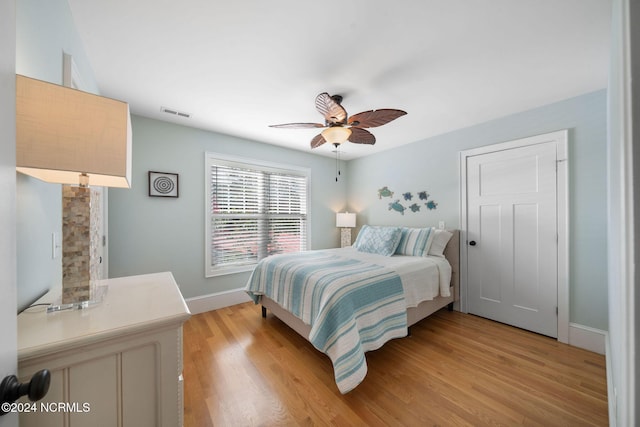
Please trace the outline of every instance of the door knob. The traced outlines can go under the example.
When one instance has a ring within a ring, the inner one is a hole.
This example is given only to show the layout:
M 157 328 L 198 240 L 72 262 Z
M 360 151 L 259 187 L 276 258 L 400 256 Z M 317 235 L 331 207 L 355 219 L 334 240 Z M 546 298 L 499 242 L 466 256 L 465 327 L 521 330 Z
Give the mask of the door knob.
M 473 240 L 469 242 L 469 245 L 472 246 L 476 246 L 476 241 Z
M 49 389 L 51 376 L 49 371 L 45 369 L 36 372 L 28 383 L 20 383 L 15 375 L 10 375 L 4 378 L 0 384 L 0 403 L 12 403 L 22 396 L 27 395 L 31 401 L 36 401 L 42 399 L 47 393 Z M 0 409 L 0 416 L 6 413 Z

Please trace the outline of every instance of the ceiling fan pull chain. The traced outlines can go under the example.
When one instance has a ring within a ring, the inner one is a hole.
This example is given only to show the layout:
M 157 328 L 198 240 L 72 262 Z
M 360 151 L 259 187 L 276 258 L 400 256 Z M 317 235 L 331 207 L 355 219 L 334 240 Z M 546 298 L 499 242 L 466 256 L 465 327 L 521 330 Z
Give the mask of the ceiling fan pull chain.
M 338 176 L 341 175 L 340 171 L 339 162 L 340 158 L 339 145 L 338 143 L 334 143 L 334 145 L 336 149 L 335 154 L 336 152 L 336 182 L 338 182 Z

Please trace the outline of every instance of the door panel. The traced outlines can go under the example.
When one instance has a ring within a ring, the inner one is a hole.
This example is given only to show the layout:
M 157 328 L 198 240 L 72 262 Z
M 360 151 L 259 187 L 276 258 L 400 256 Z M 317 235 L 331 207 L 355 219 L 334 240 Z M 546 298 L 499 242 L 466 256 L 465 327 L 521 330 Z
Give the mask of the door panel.
M 538 208 L 537 204 L 522 204 L 514 206 L 514 236 L 513 240 L 514 294 L 513 302 L 517 307 L 534 310 L 537 310 L 539 305 L 538 295 L 539 287 L 539 276 L 538 278 L 539 264 L 538 255 L 539 251 L 538 238 L 538 229 L 537 224 L 539 223 Z
M 100 427 L 105 426 L 118 426 L 119 413 L 113 409 L 120 407 L 117 400 L 119 383 L 121 379 L 120 367 L 116 355 L 110 355 L 74 365 L 69 369 L 69 402 L 76 402 L 81 406 L 88 402 L 90 406 L 86 413 L 82 410 L 70 413 L 70 426 L 88 425 Z
M 502 300 L 501 293 L 501 288 L 502 278 L 498 269 L 482 269 L 481 266 L 485 264 L 497 264 L 501 256 L 500 233 L 501 206 L 497 205 L 487 205 L 485 206 L 480 206 L 480 219 L 479 223 L 483 226 L 479 229 L 480 233 L 480 240 L 485 250 L 481 251 L 477 259 L 479 262 L 476 266 L 476 270 L 480 272 L 479 282 L 481 298 L 498 303 Z
M 489 160 L 480 164 L 479 176 L 480 196 L 486 196 L 512 194 L 534 193 L 537 192 L 537 177 L 534 171 L 536 170 L 536 159 L 533 157 L 515 158 L 511 157 L 509 163 L 499 159 Z M 514 179 L 505 179 L 505 177 L 511 177 Z
M 468 273 L 469 312 L 478 315 L 557 338 L 557 260 L 556 143 L 547 143 L 508 149 L 471 156 L 467 159 L 467 239 L 476 243 L 467 250 Z

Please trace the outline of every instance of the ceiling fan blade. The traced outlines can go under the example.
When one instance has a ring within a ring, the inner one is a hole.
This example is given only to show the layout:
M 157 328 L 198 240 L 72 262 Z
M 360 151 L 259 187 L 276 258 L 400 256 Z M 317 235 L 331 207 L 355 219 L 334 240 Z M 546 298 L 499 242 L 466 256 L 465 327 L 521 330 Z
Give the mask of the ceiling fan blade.
M 326 127 L 325 125 L 318 123 L 289 123 L 287 124 L 269 125 L 269 127 L 276 128 L 288 128 L 293 129 L 314 128 L 322 128 Z
M 324 117 L 326 121 L 334 124 L 341 123 L 345 121 L 347 117 L 347 113 L 345 109 L 338 103 L 326 92 L 318 95 L 315 101 L 316 108 Z
M 367 130 L 355 127 L 351 127 L 351 134 L 348 139 L 349 142 L 360 144 L 367 144 L 371 145 L 375 144 L 376 140 L 375 136 L 368 131 Z
M 311 149 L 316 148 L 323 144 L 327 142 L 323 136 L 321 135 L 323 134 L 318 134 L 312 139 L 311 144 Z
M 402 116 L 408 114 L 404 111 L 395 109 L 381 109 L 377 110 L 372 110 L 359 113 L 350 117 L 348 122 L 351 126 L 355 126 L 361 128 L 369 128 L 381 126 Z

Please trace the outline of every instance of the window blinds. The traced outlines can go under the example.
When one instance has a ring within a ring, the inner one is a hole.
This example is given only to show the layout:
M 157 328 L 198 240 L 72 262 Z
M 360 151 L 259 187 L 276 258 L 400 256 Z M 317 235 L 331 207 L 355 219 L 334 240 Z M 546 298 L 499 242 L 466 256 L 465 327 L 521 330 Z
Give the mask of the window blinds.
M 303 174 L 229 162 L 213 162 L 210 166 L 210 241 L 210 262 L 212 268 L 252 264 L 267 256 L 280 253 L 295 252 L 307 249 L 307 176 Z

